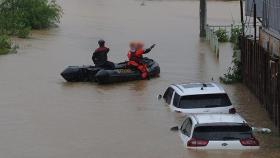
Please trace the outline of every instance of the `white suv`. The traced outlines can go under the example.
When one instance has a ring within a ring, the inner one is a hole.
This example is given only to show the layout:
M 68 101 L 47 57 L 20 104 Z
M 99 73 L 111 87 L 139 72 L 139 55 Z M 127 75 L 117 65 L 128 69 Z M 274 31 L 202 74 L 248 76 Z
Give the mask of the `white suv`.
M 183 113 L 231 113 L 235 113 L 235 109 L 234 109 L 228 96 L 222 87 L 215 83 L 190 83 L 186 84 L 174 84 L 169 86 L 165 92 L 163 96 L 164 100 L 169 106 L 172 111 Z
M 191 149 L 235 149 L 239 150 L 248 149 L 259 149 L 259 144 L 258 140 L 254 137 L 252 133 L 252 129 L 240 115 L 236 114 L 190 114 L 183 123 L 180 129 L 180 136 L 183 143 L 186 148 Z

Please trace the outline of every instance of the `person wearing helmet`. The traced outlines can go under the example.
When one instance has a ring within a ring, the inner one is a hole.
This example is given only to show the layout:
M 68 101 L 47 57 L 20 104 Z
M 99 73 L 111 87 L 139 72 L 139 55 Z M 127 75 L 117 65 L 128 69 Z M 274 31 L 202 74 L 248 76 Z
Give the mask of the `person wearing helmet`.
M 109 69 L 114 69 L 115 65 L 115 64 L 109 61 L 108 60 L 107 54 L 109 53 L 110 49 L 105 46 L 105 41 L 103 40 L 99 40 L 98 42 L 99 48 L 97 48 L 94 52 L 92 56 L 92 59 L 95 65 L 95 66 L 100 67 L 106 68 Z
M 131 42 L 130 45 L 130 50 L 127 55 L 129 60 L 128 65 L 129 66 L 136 67 L 141 73 L 141 77 L 142 79 L 146 79 L 148 76 L 148 71 L 146 65 L 143 61 L 143 54 L 146 54 L 150 52 L 155 46 L 155 44 L 153 44 L 150 48 L 146 49 L 143 49 L 144 45 L 142 42 Z

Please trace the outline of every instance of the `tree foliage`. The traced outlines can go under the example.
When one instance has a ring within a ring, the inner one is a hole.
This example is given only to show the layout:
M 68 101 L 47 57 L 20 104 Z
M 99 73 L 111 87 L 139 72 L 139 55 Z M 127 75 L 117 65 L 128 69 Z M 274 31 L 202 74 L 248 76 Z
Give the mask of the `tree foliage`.
M 0 55 L 3 54 L 7 54 L 11 48 L 11 44 L 12 46 L 10 38 L 6 35 L 0 35 Z
M 61 7 L 57 4 L 55 0 L 47 1 L 49 0 L 0 0 L 0 34 L 16 35 L 20 37 L 27 37 L 31 29 L 42 29 L 47 28 L 60 22 L 61 14 L 62 16 L 62 11 Z

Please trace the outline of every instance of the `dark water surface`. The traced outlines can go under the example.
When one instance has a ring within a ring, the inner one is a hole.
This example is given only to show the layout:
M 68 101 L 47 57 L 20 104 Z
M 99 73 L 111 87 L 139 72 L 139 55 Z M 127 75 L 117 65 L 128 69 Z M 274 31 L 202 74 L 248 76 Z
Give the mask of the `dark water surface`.
M 216 59 L 214 54 L 210 50 L 208 44 L 198 38 L 198 1 L 147 1 L 145 6 L 140 6 L 141 1 L 125 0 L 60 0 L 65 12 L 60 27 L 49 30 L 33 32 L 32 37 L 27 40 L 16 40 L 20 46 L 19 53 L 0 57 L 0 70 L 1 74 L 0 85 L 0 157 L 7 158 L 172 158 L 200 158 L 209 157 L 213 158 L 258 157 L 262 158 L 279 157 L 280 140 L 273 131 L 272 135 L 257 135 L 261 143 L 261 150 L 252 152 L 230 151 L 211 151 L 199 152 L 185 150 L 180 141 L 178 134 L 168 130 L 181 120 L 181 116 L 175 115 L 161 102 L 157 101 L 156 96 L 164 90 L 171 83 L 195 81 L 209 81 L 212 77 L 217 81 L 218 77 L 224 73 L 231 60 L 230 44 L 222 45 L 220 59 Z M 148 81 L 141 81 L 104 86 L 87 83 L 66 83 L 58 74 L 68 65 L 76 65 L 91 64 L 91 51 L 96 47 L 96 43 L 99 38 L 106 39 L 111 49 L 110 59 L 115 62 L 123 61 L 126 57 L 128 42 L 133 39 L 141 39 L 148 44 L 157 43 L 157 46 L 148 57 L 156 59 L 160 63 L 162 70 L 161 77 Z M 253 125 L 259 127 L 268 127 L 275 130 L 265 111 L 261 107 L 254 96 L 241 84 L 224 86 L 234 104 L 244 117 Z M 238 21 L 239 7 L 239 2 L 209 2 L 208 8 L 209 14 L 209 23 L 216 24 L 225 24 L 232 23 L 232 18 Z

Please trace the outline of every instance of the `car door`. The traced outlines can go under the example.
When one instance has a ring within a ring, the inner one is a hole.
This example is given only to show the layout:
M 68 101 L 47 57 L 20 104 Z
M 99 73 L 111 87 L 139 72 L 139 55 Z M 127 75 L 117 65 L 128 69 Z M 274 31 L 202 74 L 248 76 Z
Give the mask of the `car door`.
M 186 113 L 182 111 L 185 110 L 178 107 L 179 105 L 180 99 L 180 95 L 176 92 L 174 92 L 172 99 L 172 103 L 170 105 L 171 110 L 177 112 L 182 113 L 180 112 Z
M 187 142 L 190 140 L 193 127 L 193 124 L 191 119 L 189 118 L 187 118 L 183 123 L 180 129 L 180 137 L 185 147 L 187 146 Z

